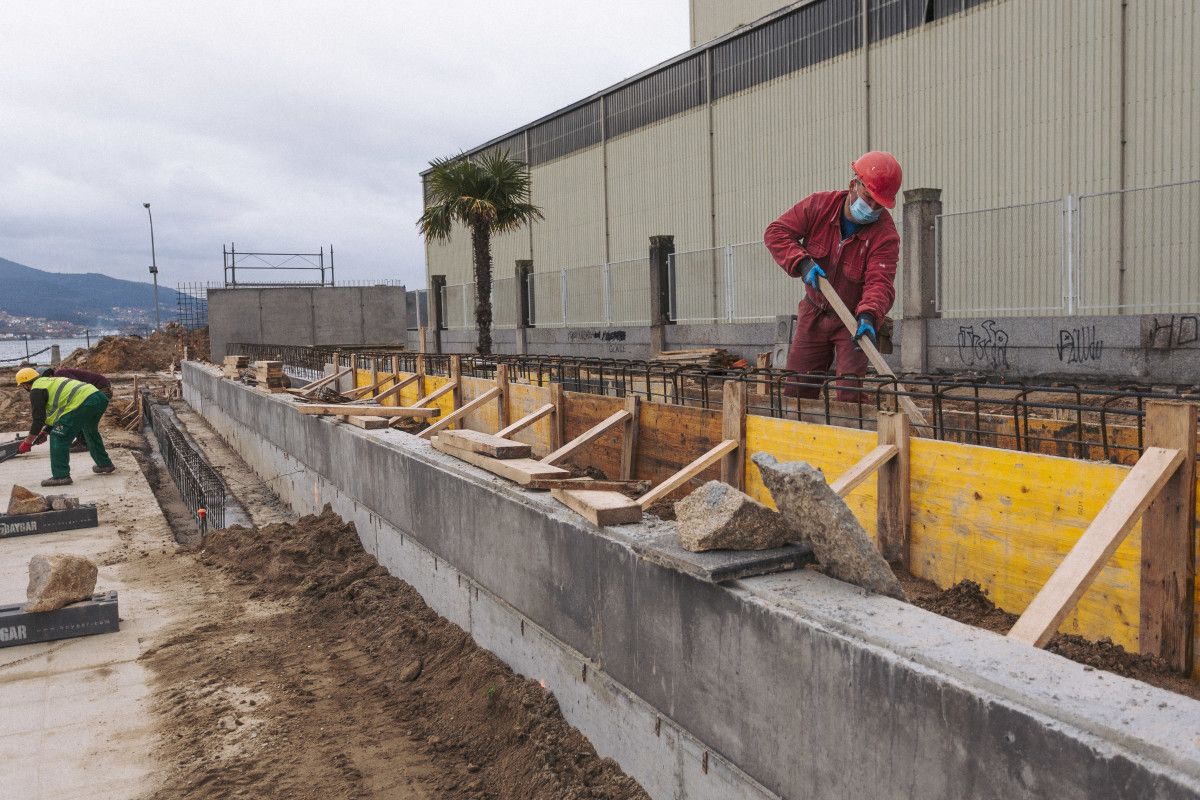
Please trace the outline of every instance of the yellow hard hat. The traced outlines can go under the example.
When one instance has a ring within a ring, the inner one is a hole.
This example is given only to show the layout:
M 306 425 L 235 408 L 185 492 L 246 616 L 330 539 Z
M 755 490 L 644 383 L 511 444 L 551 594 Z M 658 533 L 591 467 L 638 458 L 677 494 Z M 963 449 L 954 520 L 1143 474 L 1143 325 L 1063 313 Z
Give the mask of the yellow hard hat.
M 16 385 L 20 385 L 35 380 L 39 377 L 39 373 L 34 368 L 26 367 L 17 371 L 15 378 Z

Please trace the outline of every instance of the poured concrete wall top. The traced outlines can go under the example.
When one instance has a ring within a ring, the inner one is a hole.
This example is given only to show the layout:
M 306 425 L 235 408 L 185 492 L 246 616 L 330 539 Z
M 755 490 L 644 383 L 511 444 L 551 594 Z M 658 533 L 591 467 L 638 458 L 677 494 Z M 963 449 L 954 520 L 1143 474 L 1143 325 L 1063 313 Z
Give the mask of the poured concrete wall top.
M 226 355 L 226 345 L 236 342 L 288 345 L 353 345 L 404 342 L 407 336 L 406 291 L 403 286 L 379 286 L 361 287 L 290 287 L 209 289 L 208 294 L 209 331 L 213 358 L 219 359 Z

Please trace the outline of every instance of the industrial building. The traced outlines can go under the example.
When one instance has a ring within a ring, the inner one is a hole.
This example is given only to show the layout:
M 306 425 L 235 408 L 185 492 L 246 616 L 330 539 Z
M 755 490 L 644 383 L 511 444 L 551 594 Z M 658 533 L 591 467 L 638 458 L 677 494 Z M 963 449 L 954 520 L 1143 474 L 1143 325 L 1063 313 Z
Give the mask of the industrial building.
M 760 241 L 765 226 L 807 193 L 846 186 L 850 161 L 868 149 L 891 150 L 905 167 L 904 187 L 941 190 L 933 284 L 935 315 L 945 318 L 1069 317 L 1083 319 L 1200 310 L 1200 274 L 1194 257 L 1200 236 L 1189 220 L 1200 208 L 1200 62 L 1195 53 L 1200 11 L 1191 0 L 806 0 L 781 7 L 777 0 L 691 0 L 692 50 L 468 151 L 508 150 L 531 165 L 533 201 L 543 209 L 545 221 L 493 240 L 495 325 L 500 349 L 520 316 L 515 262 L 530 261 L 527 324 L 534 329 L 636 327 L 650 323 L 648 237 L 672 235 L 669 323 L 765 323 L 793 313 L 802 290 L 776 267 Z M 464 234 L 425 250 L 431 297 L 450 336 L 464 343 L 474 326 L 470 239 Z M 899 284 L 913 266 L 902 261 Z M 893 317 L 906 315 L 898 298 Z M 899 228 L 903 205 L 892 212 Z

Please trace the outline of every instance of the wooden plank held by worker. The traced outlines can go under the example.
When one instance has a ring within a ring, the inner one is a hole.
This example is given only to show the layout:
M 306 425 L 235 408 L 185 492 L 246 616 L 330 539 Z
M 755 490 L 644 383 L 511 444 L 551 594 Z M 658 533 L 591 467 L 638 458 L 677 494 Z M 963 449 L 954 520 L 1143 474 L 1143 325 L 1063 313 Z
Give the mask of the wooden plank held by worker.
M 818 276 L 817 280 L 821 292 L 853 336 L 857 331 L 858 322 L 838 293 L 826 278 Z M 908 389 L 901 383 L 897 381 L 895 390 L 901 408 L 923 435 L 934 436 L 933 430 L 908 393 Z M 870 338 L 865 336 L 859 340 L 860 347 L 878 374 L 892 377 L 896 377 Z

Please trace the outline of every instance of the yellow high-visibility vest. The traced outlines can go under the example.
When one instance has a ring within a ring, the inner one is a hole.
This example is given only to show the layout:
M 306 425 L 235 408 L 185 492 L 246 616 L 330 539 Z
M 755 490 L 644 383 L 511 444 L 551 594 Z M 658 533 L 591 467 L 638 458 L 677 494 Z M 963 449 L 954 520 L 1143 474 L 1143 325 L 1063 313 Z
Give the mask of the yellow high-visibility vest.
M 63 377 L 43 377 L 35 380 L 32 385 L 32 389 L 43 389 L 48 391 L 49 396 L 46 407 L 46 424 L 52 426 L 65 414 L 78 408 L 86 398 L 98 390 L 92 385 L 79 381 Z

